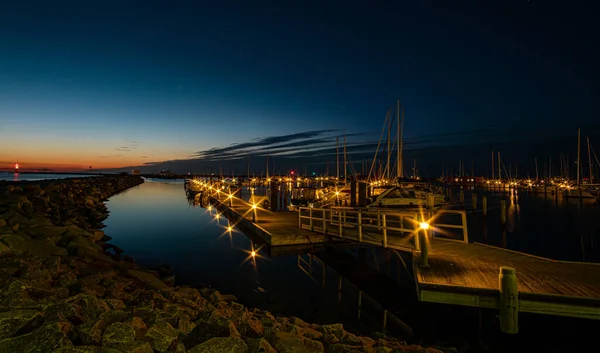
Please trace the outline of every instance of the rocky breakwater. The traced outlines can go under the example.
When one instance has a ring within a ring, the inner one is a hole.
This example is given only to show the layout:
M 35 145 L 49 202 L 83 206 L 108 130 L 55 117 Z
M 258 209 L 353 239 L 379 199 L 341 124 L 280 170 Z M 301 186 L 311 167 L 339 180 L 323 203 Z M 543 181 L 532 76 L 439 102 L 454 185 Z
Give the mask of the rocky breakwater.
M 121 261 L 105 252 L 107 236 L 99 229 L 108 214 L 103 202 L 109 197 L 143 181 L 138 177 L 103 177 L 98 178 L 8 185 L 0 192 L 0 352 L 116 353 L 121 352 L 144 353 L 161 352 L 281 352 L 439 352 L 434 349 L 408 345 L 387 336 L 363 337 L 347 332 L 340 324 L 328 325 L 308 324 L 297 318 L 276 317 L 266 311 L 247 309 L 230 297 L 213 290 L 169 286 L 157 272 L 147 270 L 130 261 Z

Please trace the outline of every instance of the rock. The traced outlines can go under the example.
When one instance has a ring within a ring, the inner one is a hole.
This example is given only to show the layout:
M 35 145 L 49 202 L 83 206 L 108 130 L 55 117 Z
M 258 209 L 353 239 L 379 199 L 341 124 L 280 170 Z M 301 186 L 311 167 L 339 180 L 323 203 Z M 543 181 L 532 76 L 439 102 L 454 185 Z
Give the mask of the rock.
M 246 353 L 248 348 L 244 341 L 239 338 L 230 338 L 216 337 L 208 340 L 194 347 L 187 352 L 190 353 Z
M 3 243 L 0 242 L 0 257 L 1 257 L 10 253 L 11 251 L 11 250 L 8 246 Z
M 165 352 L 169 352 L 177 346 L 178 342 L 178 332 L 169 324 L 163 321 L 159 321 L 150 328 L 146 333 L 145 338 L 151 345 L 154 350 L 161 353 Z
M 43 324 L 44 316 L 42 312 L 35 310 L 12 310 L 12 311 L 0 313 L 0 339 L 8 338 L 28 333 Z
M 249 338 L 244 340 L 246 343 L 248 347 L 248 353 L 277 353 L 277 352 L 266 339 L 255 339 Z
M 70 347 L 59 348 L 51 353 L 121 353 L 121 351 L 119 350 L 106 347 L 99 347 L 91 345 L 86 345 L 82 346 Z
M 136 342 L 124 343 L 120 343 L 113 345 L 119 352 L 134 353 L 154 353 L 150 343 L 141 341 L 134 341 Z M 105 353 L 101 351 L 100 353 Z
M 126 308 L 126 307 L 125 303 L 121 300 L 117 299 L 104 299 L 104 300 L 109 307 L 114 310 L 122 310 Z
M 98 321 L 96 322 L 87 322 L 77 327 L 76 326 L 76 331 L 82 343 L 87 344 L 100 344 L 102 340 L 103 331 L 105 327 L 104 321 Z
M 65 347 L 71 347 L 72 343 L 69 338 L 72 332 L 72 325 L 67 322 L 54 322 L 46 324 L 34 331 L 30 333 L 16 337 L 0 340 L 0 352 L 20 353 L 43 352 L 51 352 L 57 349 Z
M 94 230 L 89 231 L 92 233 L 93 239 L 97 242 L 101 241 L 105 236 L 105 233 L 101 230 L 94 229 Z
M 148 329 L 146 324 L 145 323 L 140 317 L 135 316 L 127 323 L 134 329 L 135 335 L 135 339 L 138 340 L 142 340 L 145 336 Z
M 315 341 L 295 335 L 290 333 L 282 332 L 277 332 L 274 339 L 276 343 L 275 344 L 275 349 L 280 353 L 318 353 L 316 352 L 324 353 L 324 347 L 321 342 Z
M 259 318 L 251 317 L 242 321 L 240 325 L 240 330 L 243 335 L 252 338 L 259 338 L 263 336 L 265 331 L 263 326 Z
M 136 270 L 128 270 L 127 273 L 129 276 L 138 280 L 145 284 L 149 289 L 165 289 L 169 287 L 157 278 L 157 277 L 151 274 L 144 272 Z
M 102 339 L 102 345 L 105 346 L 113 347 L 117 345 L 122 344 L 132 343 L 135 338 L 135 333 L 134 329 L 130 326 L 126 324 L 120 322 L 116 322 L 108 326 L 104 332 Z
M 229 294 L 222 294 L 221 297 L 223 301 L 230 302 L 237 302 L 238 300 L 238 299 L 235 295 Z

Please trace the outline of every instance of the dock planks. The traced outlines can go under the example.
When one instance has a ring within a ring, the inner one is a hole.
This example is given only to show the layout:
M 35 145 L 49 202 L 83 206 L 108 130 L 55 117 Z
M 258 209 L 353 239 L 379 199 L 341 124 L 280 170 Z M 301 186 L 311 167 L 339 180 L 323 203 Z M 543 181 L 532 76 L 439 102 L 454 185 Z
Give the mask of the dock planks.
M 239 199 L 234 199 L 231 208 L 228 201 L 220 201 L 212 197 L 213 204 L 228 217 L 232 224 L 244 232 L 261 237 L 266 243 L 272 247 L 280 246 L 307 245 L 314 245 L 326 243 L 329 239 L 328 235 L 303 230 L 298 227 L 298 215 L 294 212 L 274 212 L 261 208 L 257 208 L 257 223 L 252 222 L 253 216 L 253 212 L 250 204 Z
M 498 308 L 499 275 L 499 266 L 509 266 L 515 268 L 518 280 L 520 311 L 596 319 L 600 319 L 600 264 L 582 263 L 557 261 L 477 243 L 463 244 L 433 238 L 429 255 L 429 267 L 419 267 L 420 254 L 415 251 L 413 264 L 419 297 L 422 301 L 490 308 Z

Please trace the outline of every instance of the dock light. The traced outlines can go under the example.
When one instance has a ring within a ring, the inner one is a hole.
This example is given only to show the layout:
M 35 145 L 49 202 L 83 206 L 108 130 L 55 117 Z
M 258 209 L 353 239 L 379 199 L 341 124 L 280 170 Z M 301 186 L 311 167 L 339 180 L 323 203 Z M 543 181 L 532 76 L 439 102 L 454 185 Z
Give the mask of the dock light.
M 255 257 L 256 256 L 256 252 L 254 251 L 252 251 L 251 254 L 252 257 Z
M 228 195 L 228 199 L 230 199 L 234 197 L 232 196 L 234 195 L 230 194 Z
M 231 232 L 232 231 L 232 227 L 230 226 L 228 226 L 227 229 L 228 232 Z
M 215 216 L 215 220 L 216 218 L 217 220 L 220 218 L 220 214 L 217 213 Z
M 419 226 L 421 230 L 422 229 L 425 230 L 429 229 L 430 226 L 429 225 L 427 222 L 420 222 Z
M 335 196 L 339 196 L 340 192 L 339 194 L 339 191 L 336 191 L 335 194 Z
M 256 204 L 252 204 L 252 209 L 256 209 L 257 207 L 257 205 Z
M 208 211 L 212 211 L 212 207 L 210 204 L 207 208 Z

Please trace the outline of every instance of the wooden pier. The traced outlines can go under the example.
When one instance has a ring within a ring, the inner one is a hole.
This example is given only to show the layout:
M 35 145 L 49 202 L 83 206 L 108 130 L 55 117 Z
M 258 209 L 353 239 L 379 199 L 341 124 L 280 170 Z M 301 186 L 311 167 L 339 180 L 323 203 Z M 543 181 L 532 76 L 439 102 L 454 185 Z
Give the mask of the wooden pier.
M 600 264 L 558 261 L 478 243 L 469 243 L 465 210 L 451 210 L 408 212 L 393 210 L 372 210 L 352 208 L 300 208 L 300 212 L 273 212 L 235 198 L 211 197 L 211 201 L 220 212 L 228 218 L 232 225 L 249 235 L 258 236 L 272 248 L 294 245 L 301 246 L 314 246 L 335 241 L 339 243 L 348 242 L 405 252 L 412 256 L 416 290 L 420 301 L 499 310 L 502 330 L 509 333 L 518 333 L 518 312 L 524 312 L 600 320 Z

